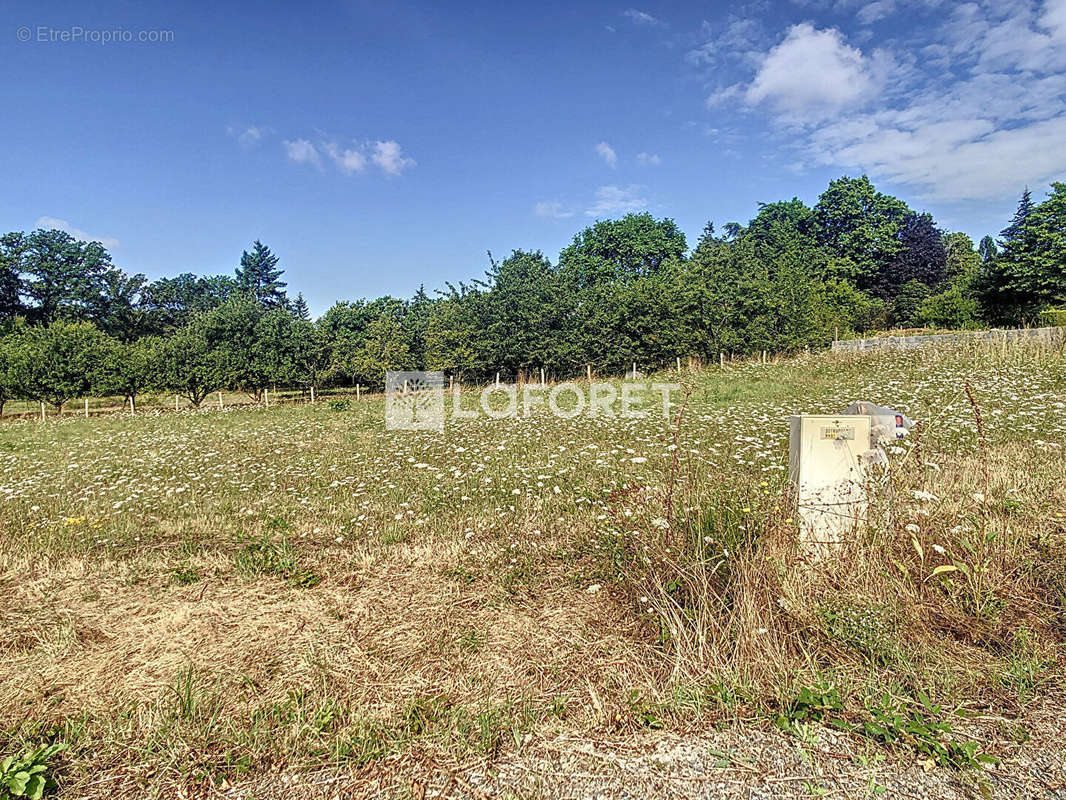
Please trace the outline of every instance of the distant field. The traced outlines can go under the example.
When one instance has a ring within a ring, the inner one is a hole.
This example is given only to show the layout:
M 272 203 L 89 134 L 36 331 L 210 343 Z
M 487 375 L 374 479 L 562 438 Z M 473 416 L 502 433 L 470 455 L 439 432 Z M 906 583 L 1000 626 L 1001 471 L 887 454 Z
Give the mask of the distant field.
M 1002 755 L 990 739 L 973 744 L 957 708 L 1011 720 L 1033 701 L 1058 696 L 1066 628 L 1066 358 L 1061 349 L 1001 347 L 940 352 L 809 356 L 777 365 L 744 364 L 680 375 L 689 399 L 678 430 L 674 418 L 561 420 L 539 411 L 527 419 L 450 419 L 444 433 L 384 431 L 381 396 L 334 411 L 327 403 L 131 416 L 10 421 L 0 427 L 0 757 L 33 742 L 62 741 L 69 748 L 55 757 L 60 797 L 136 797 L 240 791 L 272 775 L 325 770 L 386 786 L 395 797 L 418 794 L 398 777 L 429 761 L 457 770 L 569 732 L 624 739 L 641 731 L 704 731 L 723 721 L 778 725 L 800 737 L 810 724 L 843 727 L 878 752 L 915 754 L 946 770 L 976 770 L 976 755 Z M 893 475 L 859 540 L 828 561 L 812 562 L 796 545 L 787 494 L 788 414 L 838 411 L 857 398 L 895 406 L 923 424 L 893 455 Z M 928 728 L 893 736 L 892 714 Z

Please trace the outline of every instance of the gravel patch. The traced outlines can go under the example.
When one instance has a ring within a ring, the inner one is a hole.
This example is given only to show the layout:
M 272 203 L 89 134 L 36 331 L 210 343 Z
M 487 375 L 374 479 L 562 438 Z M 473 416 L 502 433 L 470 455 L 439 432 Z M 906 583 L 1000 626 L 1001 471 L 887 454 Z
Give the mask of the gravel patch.
M 954 799 L 988 797 L 1066 799 L 1066 708 L 1029 713 L 1022 722 L 985 717 L 970 722 L 967 732 L 1001 760 L 997 766 L 962 771 L 940 768 L 904 752 L 894 751 L 827 727 L 813 726 L 803 740 L 765 723 L 733 725 L 722 730 L 687 734 L 649 733 L 620 737 L 564 736 L 545 742 L 531 742 L 518 751 L 491 760 L 448 767 L 412 756 L 378 764 L 357 775 L 320 774 L 256 779 L 215 795 L 241 799 L 380 798 L 479 800 L 490 798 L 585 800 L 718 800 L 723 797 L 762 800 L 816 797 Z M 1028 740 L 1018 743 L 1019 724 L 1028 732 Z

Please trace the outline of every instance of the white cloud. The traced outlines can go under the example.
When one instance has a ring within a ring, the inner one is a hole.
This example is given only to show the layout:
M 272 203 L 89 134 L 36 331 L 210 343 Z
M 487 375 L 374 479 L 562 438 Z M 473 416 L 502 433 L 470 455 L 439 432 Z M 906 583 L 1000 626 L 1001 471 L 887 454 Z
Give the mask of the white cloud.
M 575 212 L 568 208 L 558 201 L 542 201 L 535 204 L 534 211 L 535 215 L 539 217 L 554 219 L 564 219 L 574 216 Z
M 925 198 L 944 200 L 966 200 L 1012 196 L 1025 185 L 1038 186 L 1062 177 L 1066 171 L 1066 115 L 1015 127 L 998 128 L 992 120 L 960 117 L 944 121 L 929 117 L 918 117 L 905 124 L 897 115 L 884 115 L 880 124 L 876 120 L 863 118 L 817 131 L 813 139 L 813 155 L 822 164 L 859 168 L 882 179 L 919 188 Z M 893 116 L 900 125 L 887 124 Z
M 719 34 L 718 27 L 705 20 L 702 22 L 699 35 L 704 42 L 687 52 L 684 59 L 689 65 L 696 67 L 714 64 L 725 57 L 737 59 L 757 65 L 763 55 L 759 51 L 759 46 L 766 38 L 766 33 L 761 22 L 755 18 L 731 16 Z
M 1049 31 L 1054 39 L 1060 41 L 1066 40 L 1066 0 L 1049 0 L 1045 5 L 1043 13 L 1040 19 L 1040 25 Z
M 915 188 L 924 200 L 973 201 L 1005 199 L 1016 195 L 1024 185 L 1037 186 L 1066 176 L 1066 39 L 1066 4 L 1066 0 L 1049 0 L 1037 9 L 1025 3 L 1006 8 L 968 4 L 958 6 L 941 28 L 928 32 L 933 44 L 917 43 L 919 52 L 935 61 L 935 66 L 903 72 L 895 97 L 883 97 L 879 108 L 853 110 L 813 126 L 803 146 L 810 160 L 818 164 L 867 171 L 874 177 Z
M 661 164 L 661 158 L 658 154 L 643 152 L 637 154 L 636 158 L 638 162 L 643 165 L 656 166 Z
M 856 18 L 861 24 L 868 25 L 887 17 L 895 11 L 895 0 L 874 0 L 874 2 L 867 3 L 860 8 L 856 14 Z
M 707 97 L 705 102 L 708 110 L 724 104 L 744 94 L 744 88 L 742 84 L 733 84 L 733 85 L 721 88 L 713 92 Z
M 867 62 L 859 50 L 846 44 L 841 33 L 836 29 L 818 30 L 808 23 L 801 23 L 790 28 L 784 40 L 768 52 L 745 95 L 747 102 L 756 105 L 766 102 L 776 110 L 792 118 L 817 119 L 831 115 L 844 106 L 861 101 L 873 91 L 874 87 Z
M 769 112 L 785 160 L 793 164 L 868 172 L 873 178 L 907 188 L 924 201 L 983 203 L 989 207 L 1011 201 L 1026 184 L 1034 187 L 1066 176 L 1066 0 L 977 0 L 938 7 L 938 0 L 905 4 L 895 0 L 820 0 L 817 10 L 853 11 L 859 24 L 870 24 L 889 15 L 915 17 L 906 38 L 886 39 L 882 48 L 863 51 L 838 30 L 805 23 L 789 27 L 775 45 L 770 43 L 754 21 L 728 20 L 720 27 L 704 23 L 697 36 L 705 43 L 687 53 L 684 61 L 720 81 L 705 101 L 708 109 L 733 108 L 740 99 L 748 109 Z
M 657 27 L 665 27 L 666 23 L 659 19 L 643 11 L 634 8 L 630 8 L 622 12 L 623 16 L 627 17 L 636 24 Z
M 240 144 L 245 147 L 251 147 L 259 143 L 262 138 L 269 132 L 269 129 L 259 126 L 250 126 L 242 128 L 231 126 L 227 126 L 227 134 L 237 139 Z
M 599 217 L 632 212 L 641 210 L 647 207 L 648 201 L 640 196 L 641 186 L 631 185 L 624 187 L 609 185 L 597 189 L 595 203 L 585 211 L 586 216 Z
M 297 163 L 305 164 L 303 163 L 311 164 L 317 167 L 321 167 L 321 159 L 318 151 L 315 145 L 310 141 L 306 139 L 297 139 L 292 141 L 288 140 L 283 141 L 283 145 L 289 159 Z
M 112 249 L 120 246 L 120 242 L 117 238 L 109 237 L 100 237 L 92 235 L 74 227 L 66 220 L 48 216 L 42 216 L 35 222 L 35 228 L 42 229 L 57 229 L 67 233 L 78 241 L 97 242 L 107 249 Z
M 399 175 L 406 169 L 416 165 L 415 160 L 402 155 L 402 147 L 394 140 L 379 141 L 374 142 L 371 160 L 389 175 Z
M 610 168 L 615 169 L 617 162 L 617 156 L 615 150 L 605 141 L 601 141 L 594 147 L 595 151 L 604 161 Z
M 321 169 L 324 155 L 342 173 L 348 175 L 364 172 L 369 164 L 373 163 L 388 175 L 400 175 L 403 171 L 416 164 L 415 160 L 405 156 L 399 143 L 393 140 L 382 140 L 351 146 L 338 145 L 335 141 L 322 141 L 317 144 L 310 140 L 300 139 L 283 141 L 288 158 L 296 163 L 309 164 Z
M 343 149 L 334 143 L 330 142 L 324 145 L 323 149 L 339 169 L 346 174 L 351 174 L 355 172 L 362 172 L 367 166 L 367 157 L 359 150 L 347 148 Z

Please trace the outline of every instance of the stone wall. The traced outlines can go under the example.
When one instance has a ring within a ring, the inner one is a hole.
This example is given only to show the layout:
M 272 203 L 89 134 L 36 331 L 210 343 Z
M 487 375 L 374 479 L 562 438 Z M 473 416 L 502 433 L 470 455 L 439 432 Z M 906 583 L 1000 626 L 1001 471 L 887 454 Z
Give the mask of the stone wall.
M 1031 329 L 1001 329 L 943 334 L 880 337 L 864 339 L 833 341 L 831 348 L 833 352 L 853 352 L 880 349 L 915 349 L 923 346 L 971 341 L 983 341 L 995 343 L 1022 341 L 1039 341 L 1051 344 L 1066 343 L 1066 327 L 1047 327 Z

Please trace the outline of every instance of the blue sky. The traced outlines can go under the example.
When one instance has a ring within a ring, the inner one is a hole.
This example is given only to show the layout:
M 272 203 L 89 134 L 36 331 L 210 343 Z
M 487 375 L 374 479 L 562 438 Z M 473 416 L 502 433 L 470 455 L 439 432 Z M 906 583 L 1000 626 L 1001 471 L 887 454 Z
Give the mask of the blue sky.
M 318 314 L 336 299 L 410 293 L 483 274 L 489 249 L 499 258 L 516 248 L 541 249 L 553 259 L 575 232 L 595 219 L 641 210 L 676 219 L 694 243 L 705 221 L 749 220 L 759 202 L 799 197 L 811 204 L 832 177 L 867 172 L 879 186 L 975 237 L 1002 229 L 1026 183 L 1041 198 L 1049 181 L 1066 179 L 1066 0 L 953 3 L 930 0 L 812 0 L 771 3 L 432 3 L 322 2 L 313 3 L 27 2 L 7 2 L 0 37 L 2 122 L 0 230 L 56 225 L 105 242 L 119 267 L 149 275 L 232 272 L 242 250 L 259 237 L 280 255 L 292 291 L 302 290 Z M 171 41 L 137 41 L 163 30 Z

